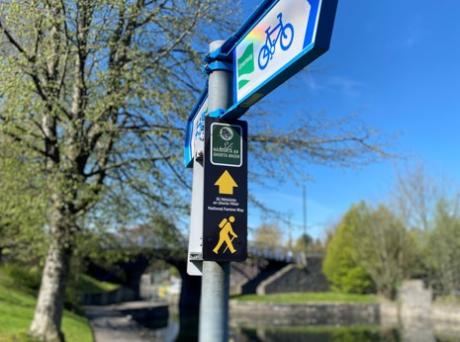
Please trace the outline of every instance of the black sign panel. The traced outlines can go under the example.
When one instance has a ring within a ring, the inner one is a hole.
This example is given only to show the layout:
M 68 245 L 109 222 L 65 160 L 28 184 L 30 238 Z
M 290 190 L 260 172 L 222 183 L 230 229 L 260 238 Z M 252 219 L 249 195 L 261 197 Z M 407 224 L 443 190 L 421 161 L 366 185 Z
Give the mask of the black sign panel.
M 247 257 L 247 121 L 224 121 L 206 117 L 205 128 L 204 184 L 204 216 L 203 239 L 203 259 L 210 261 L 244 261 Z

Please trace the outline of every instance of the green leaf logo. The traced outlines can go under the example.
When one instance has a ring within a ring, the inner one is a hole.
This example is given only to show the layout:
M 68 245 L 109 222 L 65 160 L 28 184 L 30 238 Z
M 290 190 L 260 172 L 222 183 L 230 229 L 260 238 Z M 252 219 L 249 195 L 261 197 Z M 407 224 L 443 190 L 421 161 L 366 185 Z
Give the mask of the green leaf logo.
M 240 89 L 246 85 L 250 80 L 243 76 L 253 73 L 255 69 L 254 66 L 254 47 L 252 42 L 250 45 L 248 45 L 241 57 L 237 60 L 238 68 L 238 88 Z

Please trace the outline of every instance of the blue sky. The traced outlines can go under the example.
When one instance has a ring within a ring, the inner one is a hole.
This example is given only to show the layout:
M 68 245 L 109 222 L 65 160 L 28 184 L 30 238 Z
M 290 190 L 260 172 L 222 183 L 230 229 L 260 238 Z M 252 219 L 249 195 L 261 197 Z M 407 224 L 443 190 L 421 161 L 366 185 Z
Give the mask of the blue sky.
M 309 232 L 316 237 L 324 236 L 325 229 L 337 220 L 352 204 L 362 200 L 373 202 L 386 200 L 393 185 L 397 169 L 405 169 L 417 164 L 423 164 L 427 171 L 435 177 L 451 179 L 455 183 L 460 183 L 460 161 L 458 149 L 460 142 L 460 32 L 460 0 L 431 1 L 425 0 L 385 1 L 353 0 L 341 0 L 339 5 L 331 48 L 329 52 L 311 65 L 308 70 L 296 75 L 289 83 L 272 93 L 258 106 L 284 99 L 293 99 L 289 109 L 293 112 L 307 109 L 313 113 L 323 111 L 333 118 L 338 118 L 355 113 L 368 125 L 378 130 L 392 142 L 390 151 L 399 154 L 401 158 L 383 161 L 357 169 L 336 169 L 306 164 L 306 170 L 313 180 L 307 183 Z M 286 213 L 291 213 L 293 222 L 302 224 L 302 189 L 288 182 L 281 190 L 255 188 L 255 193 L 268 205 Z M 251 13 L 260 1 L 243 0 L 241 22 Z M 255 209 L 249 213 L 249 224 L 254 227 L 262 222 L 263 218 Z

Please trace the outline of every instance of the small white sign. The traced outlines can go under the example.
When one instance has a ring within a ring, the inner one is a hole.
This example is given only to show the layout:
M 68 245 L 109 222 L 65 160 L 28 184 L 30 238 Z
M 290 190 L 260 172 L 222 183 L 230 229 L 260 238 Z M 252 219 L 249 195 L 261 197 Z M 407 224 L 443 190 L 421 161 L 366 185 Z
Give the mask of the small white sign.
M 202 94 L 202 95 L 198 103 L 194 108 L 192 112 L 187 121 L 186 131 L 185 135 L 184 152 L 184 165 L 187 167 L 193 167 L 193 160 L 203 152 L 204 148 L 204 122 L 207 111 L 208 103 L 207 92 Z
M 206 112 L 207 112 L 208 100 L 206 99 L 197 114 L 193 121 L 192 132 L 191 150 L 192 158 L 195 159 L 198 155 L 204 151 L 204 120 Z

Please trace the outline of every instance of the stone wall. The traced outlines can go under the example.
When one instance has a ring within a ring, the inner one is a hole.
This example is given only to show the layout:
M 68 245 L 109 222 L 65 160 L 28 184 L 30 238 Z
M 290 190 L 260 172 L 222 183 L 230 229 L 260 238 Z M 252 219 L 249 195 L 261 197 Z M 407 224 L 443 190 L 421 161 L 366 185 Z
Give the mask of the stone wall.
M 306 267 L 290 264 L 260 284 L 257 289 L 257 294 L 264 294 L 288 292 L 321 292 L 329 290 L 329 284 L 326 278 L 322 272 L 322 258 L 310 258 Z
M 399 325 L 399 308 L 400 306 L 398 302 L 397 302 L 386 300 L 381 299 L 379 304 L 380 308 L 380 324 L 384 327 L 393 327 Z
M 268 261 L 260 259 L 252 258 L 248 258 L 245 262 L 231 263 L 231 267 L 230 288 L 232 294 L 241 294 L 241 286 L 245 283 L 256 277 L 261 271 L 263 269 L 268 266 Z
M 112 291 L 102 293 L 88 294 L 84 294 L 82 300 L 83 305 L 107 305 L 125 302 L 132 301 L 138 299 L 136 293 L 131 289 L 123 287 Z
M 460 305 L 449 304 L 437 303 L 432 304 L 431 319 L 434 321 L 449 323 L 460 324 Z
M 381 304 L 381 317 L 384 318 L 391 315 L 382 315 L 383 310 L 388 314 L 396 308 L 396 313 L 397 321 L 402 329 L 402 337 L 404 341 L 413 342 L 435 342 L 437 337 L 443 339 L 455 341 L 460 335 L 460 305 L 451 303 L 450 304 L 433 301 L 432 289 L 425 287 L 423 280 L 408 280 L 403 283 L 400 289 L 398 302 L 393 304 Z M 391 306 L 393 308 L 388 310 Z
M 460 305 L 453 303 L 447 304 L 433 301 L 432 291 L 424 286 L 423 282 L 411 280 L 402 284 L 397 302 L 382 300 L 374 304 L 320 303 L 290 304 L 280 304 L 253 302 L 247 302 L 235 300 L 230 301 L 230 315 L 234 326 L 258 328 L 280 326 L 331 325 L 380 324 L 383 329 L 400 329 L 402 340 L 406 342 L 434 342 L 438 340 L 460 341 Z M 285 272 L 289 274 L 289 269 Z
M 242 294 L 243 290 L 242 289 L 244 285 L 253 279 L 268 265 L 268 261 L 254 258 L 248 258 L 245 262 L 231 263 L 230 289 L 230 295 L 237 295 Z
M 425 288 L 423 281 L 419 280 L 408 280 L 403 283 L 399 291 L 400 311 L 401 320 L 419 320 L 430 319 L 432 308 L 433 295 L 431 289 Z
M 274 325 L 284 326 L 297 325 L 337 325 L 360 324 L 379 324 L 379 304 L 316 303 L 302 304 L 275 304 L 237 301 L 233 300 L 230 303 L 230 314 L 232 321 L 239 325 L 265 325 L 269 322 Z

